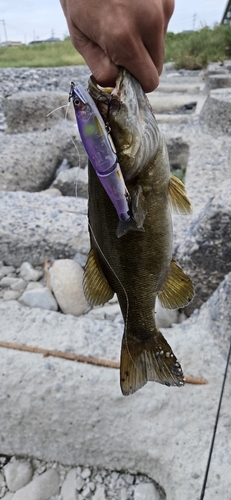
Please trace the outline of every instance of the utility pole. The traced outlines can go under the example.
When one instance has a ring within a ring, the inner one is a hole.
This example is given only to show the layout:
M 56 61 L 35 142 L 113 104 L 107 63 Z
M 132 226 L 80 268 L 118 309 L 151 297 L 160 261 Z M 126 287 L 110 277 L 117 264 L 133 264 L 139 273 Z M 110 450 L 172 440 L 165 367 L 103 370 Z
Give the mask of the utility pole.
M 197 16 L 196 12 L 193 16 L 193 30 L 195 30 L 196 20 Z
M 5 37 L 5 42 L 7 42 L 7 34 L 5 20 L 0 20 L 0 22 L 3 26 Z

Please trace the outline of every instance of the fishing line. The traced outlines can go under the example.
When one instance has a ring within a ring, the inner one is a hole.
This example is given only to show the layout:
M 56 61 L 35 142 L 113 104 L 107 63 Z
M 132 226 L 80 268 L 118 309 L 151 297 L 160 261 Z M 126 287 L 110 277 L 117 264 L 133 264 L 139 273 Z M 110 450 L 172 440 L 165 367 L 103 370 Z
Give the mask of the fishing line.
M 224 390 L 227 377 L 228 369 L 231 356 L 231 340 L 227 359 L 225 371 L 223 379 L 218 407 L 215 422 L 212 439 L 210 447 L 209 455 L 203 484 L 200 499 L 198 500 L 203 500 L 204 498 L 207 482 L 211 461 L 214 445 L 217 429 L 219 419 L 220 415 L 220 411 L 223 397 Z
M 64 105 L 58 107 L 47 114 L 46 117 L 50 116 L 53 113 L 60 109 L 65 108 L 66 108 L 65 116 L 64 118 L 65 128 L 68 136 L 74 146 L 74 147 L 77 152 L 77 160 L 79 164 L 79 169 L 80 167 L 80 154 L 79 150 L 77 146 L 77 141 L 75 144 L 75 142 L 69 131 L 67 127 L 67 117 L 68 109 L 70 105 L 70 100 L 68 100 L 68 103 Z M 77 173 L 75 184 L 75 197 L 77 197 L 78 182 L 79 174 L 79 170 Z
M 106 263 L 116 278 L 120 285 L 124 293 L 126 301 L 126 306 L 125 329 L 125 339 L 127 351 L 130 358 L 135 367 L 137 368 L 136 364 L 131 355 L 128 348 L 127 337 L 128 314 L 129 312 L 129 301 L 127 293 L 125 288 L 118 276 L 110 264 L 103 252 L 94 234 L 93 229 L 88 219 L 88 224 L 92 235 L 96 245 Z

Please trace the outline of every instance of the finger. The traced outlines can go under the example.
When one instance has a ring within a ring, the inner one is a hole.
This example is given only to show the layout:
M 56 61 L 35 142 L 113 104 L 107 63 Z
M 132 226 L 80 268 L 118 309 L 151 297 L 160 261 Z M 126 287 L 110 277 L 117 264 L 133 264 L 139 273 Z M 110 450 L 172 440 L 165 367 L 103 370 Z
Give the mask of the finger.
M 136 38 L 130 34 L 124 33 L 120 38 L 119 44 L 118 46 L 118 40 L 116 40 L 117 43 L 113 43 L 113 39 L 111 36 L 110 42 L 105 51 L 109 54 L 111 59 L 116 66 L 117 67 L 123 67 L 131 73 L 140 83 L 145 93 L 146 92 L 150 92 L 156 88 L 159 84 L 159 78 L 158 71 L 153 61 L 141 39 Z
M 103 87 L 114 87 L 115 83 L 118 73 L 118 68 L 99 46 L 95 43 L 90 40 L 80 31 L 76 29 L 71 29 L 69 28 L 72 43 L 76 49 L 83 57 L 87 65 L 90 69 L 92 74 L 98 83 Z

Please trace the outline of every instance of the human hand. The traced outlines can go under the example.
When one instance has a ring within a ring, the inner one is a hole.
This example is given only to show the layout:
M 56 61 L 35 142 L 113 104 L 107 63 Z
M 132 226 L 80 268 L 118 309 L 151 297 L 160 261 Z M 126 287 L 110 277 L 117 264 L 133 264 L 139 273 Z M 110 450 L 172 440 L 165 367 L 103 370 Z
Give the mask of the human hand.
M 164 59 L 164 40 L 168 24 L 174 9 L 174 0 L 70 0 L 60 0 L 67 22 L 72 42 L 77 51 L 83 56 L 97 82 L 103 86 L 114 86 L 119 66 L 126 68 L 141 84 L 145 92 L 149 92 L 155 89 L 159 83 L 159 76 L 162 71 Z

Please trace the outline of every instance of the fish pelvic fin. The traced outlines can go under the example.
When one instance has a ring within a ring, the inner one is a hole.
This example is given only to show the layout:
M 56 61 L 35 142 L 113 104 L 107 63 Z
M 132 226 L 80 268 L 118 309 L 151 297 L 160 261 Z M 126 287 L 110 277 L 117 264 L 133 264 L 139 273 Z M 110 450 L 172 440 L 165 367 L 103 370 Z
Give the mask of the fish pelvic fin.
M 192 206 L 186 194 L 186 190 L 184 184 L 175 176 L 171 174 L 169 184 L 169 198 L 171 207 L 173 212 L 180 214 L 184 214 L 186 215 L 191 213 L 192 211 Z
M 83 279 L 83 288 L 86 299 L 91 306 L 102 305 L 109 301 L 114 295 L 114 292 L 108 282 L 102 270 L 98 259 L 96 250 L 92 248 L 90 251 L 87 262 L 85 267 Z
M 194 296 L 194 287 L 190 279 L 184 272 L 179 265 L 175 259 L 172 259 L 170 265 L 169 273 L 167 279 L 164 284 L 162 290 L 158 293 L 158 298 L 162 306 L 163 307 L 169 309 L 175 309 L 184 307 L 189 304 L 192 300 Z
M 144 228 L 142 227 L 137 227 L 136 221 L 132 218 L 131 218 L 126 221 L 119 220 L 116 233 L 117 237 L 119 238 L 124 235 L 130 230 L 132 230 L 144 232 Z
M 149 381 L 154 381 L 167 386 L 177 386 L 179 387 L 184 385 L 184 378 L 182 370 L 171 348 L 163 336 L 161 332 L 156 329 L 155 333 L 151 335 L 144 341 L 133 337 L 128 334 L 124 333 L 121 351 L 120 376 L 120 384 L 123 395 L 127 396 L 132 394 L 145 385 Z

